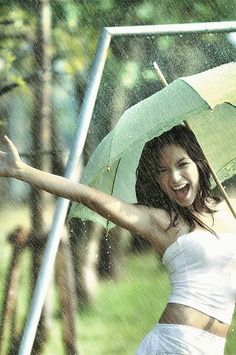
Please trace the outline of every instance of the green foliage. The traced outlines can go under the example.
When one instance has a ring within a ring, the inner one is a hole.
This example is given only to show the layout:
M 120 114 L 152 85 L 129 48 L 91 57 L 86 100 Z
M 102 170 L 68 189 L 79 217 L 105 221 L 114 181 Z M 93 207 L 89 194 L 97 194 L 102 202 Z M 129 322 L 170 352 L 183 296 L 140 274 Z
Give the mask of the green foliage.
M 53 35 L 53 62 L 60 61 L 60 68 L 72 75 L 78 71 L 86 73 L 90 66 L 97 44 L 99 33 L 102 27 L 111 26 L 153 24 L 229 20 L 235 17 L 235 9 L 232 3 L 221 0 L 216 0 L 207 2 L 200 0 L 193 2 L 189 0 L 178 2 L 170 0 L 143 0 L 129 1 L 123 0 L 118 2 L 113 0 L 93 1 L 59 1 L 53 0 L 51 4 Z M 9 69 L 18 71 L 18 75 L 22 76 L 26 69 L 33 71 L 34 63 L 32 59 L 33 52 L 32 39 L 27 40 L 22 34 L 22 40 L 15 40 L 13 34 L 17 32 L 27 35 L 35 33 L 35 26 L 39 2 L 30 0 L 24 1 L 17 1 L 11 0 L 2 4 L 0 21 L 14 21 L 10 26 L 0 25 L 0 33 L 4 33 L 6 39 L 0 43 L 6 49 L 0 54 L 5 63 L 5 69 L 0 71 L 1 78 L 7 77 Z M 173 38 L 161 37 L 157 42 L 161 50 L 168 51 L 175 39 Z M 127 39 L 122 41 L 125 47 L 131 40 Z M 138 78 L 134 76 L 132 86 Z M 201 59 L 201 50 L 199 49 L 200 56 L 198 60 Z M 189 50 L 192 45 L 187 43 Z M 113 48 L 116 56 L 118 52 Z M 178 55 L 182 52 L 180 47 Z
M 17 6 L 9 12 L 6 11 L 7 7 L 5 9 L 1 14 L 0 19 L 0 35 L 1 39 L 0 42 L 1 54 L 0 58 L 1 62 L 0 75 L 1 80 L 8 83 L 17 81 L 18 83 L 21 81 L 26 65 L 28 68 L 29 62 L 25 65 L 26 57 L 26 52 L 27 54 L 31 45 L 27 42 L 31 39 L 30 28 L 30 23 L 32 26 L 32 20 L 29 21 L 30 15 L 22 10 Z

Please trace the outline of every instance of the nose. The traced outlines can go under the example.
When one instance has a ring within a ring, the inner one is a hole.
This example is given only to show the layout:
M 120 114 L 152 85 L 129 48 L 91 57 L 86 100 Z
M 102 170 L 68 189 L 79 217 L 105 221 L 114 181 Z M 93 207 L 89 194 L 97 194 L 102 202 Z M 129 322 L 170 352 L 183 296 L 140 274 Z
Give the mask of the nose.
M 180 173 L 178 169 L 172 169 L 174 170 L 170 171 L 169 176 L 169 182 L 172 184 L 177 184 L 180 180 L 181 178 Z

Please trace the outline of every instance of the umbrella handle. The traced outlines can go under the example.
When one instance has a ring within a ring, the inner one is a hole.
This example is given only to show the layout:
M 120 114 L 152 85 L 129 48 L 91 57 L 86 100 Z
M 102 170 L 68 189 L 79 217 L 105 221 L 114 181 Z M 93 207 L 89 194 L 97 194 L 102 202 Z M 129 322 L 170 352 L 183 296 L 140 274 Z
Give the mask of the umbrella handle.
M 216 184 L 220 190 L 222 194 L 232 213 L 235 219 L 236 219 L 236 213 L 230 201 L 228 196 L 225 191 L 223 186 L 217 176 L 209 161 L 205 155 L 205 158 L 209 166 L 212 176 L 215 181 Z M 160 68 L 157 63 L 158 62 L 154 62 L 153 65 L 156 70 L 159 77 L 164 86 L 168 86 L 168 83 L 165 78 Z M 184 123 L 190 130 L 191 128 L 190 123 L 185 120 L 184 119 Z

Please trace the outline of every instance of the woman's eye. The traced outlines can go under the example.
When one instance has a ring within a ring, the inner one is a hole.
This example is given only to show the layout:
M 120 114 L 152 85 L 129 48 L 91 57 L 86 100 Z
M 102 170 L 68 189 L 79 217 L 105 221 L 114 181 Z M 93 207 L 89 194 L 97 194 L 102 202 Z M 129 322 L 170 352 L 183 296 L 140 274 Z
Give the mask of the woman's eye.
M 188 163 L 187 162 L 183 162 L 179 164 L 179 167 L 184 167 L 188 165 Z

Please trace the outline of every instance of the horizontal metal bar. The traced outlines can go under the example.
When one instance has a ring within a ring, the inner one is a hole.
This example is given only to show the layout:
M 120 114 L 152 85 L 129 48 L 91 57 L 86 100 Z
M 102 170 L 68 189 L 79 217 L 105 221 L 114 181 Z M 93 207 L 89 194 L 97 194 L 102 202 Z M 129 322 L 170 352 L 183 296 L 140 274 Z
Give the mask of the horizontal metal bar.
M 113 36 L 119 36 L 140 35 L 145 35 L 143 34 L 152 35 L 156 34 L 159 35 L 169 35 L 189 33 L 197 33 L 220 32 L 232 32 L 236 31 L 236 21 L 225 21 L 221 22 L 216 22 L 196 23 L 174 24 L 153 25 L 139 26 L 127 26 L 107 27 L 104 28 Z

